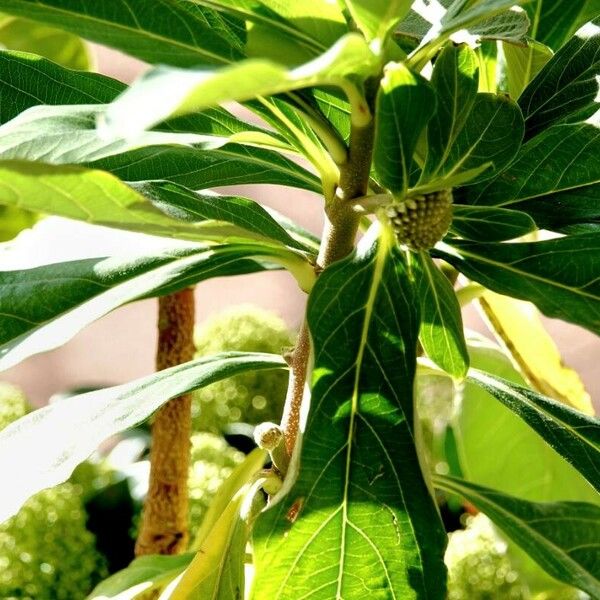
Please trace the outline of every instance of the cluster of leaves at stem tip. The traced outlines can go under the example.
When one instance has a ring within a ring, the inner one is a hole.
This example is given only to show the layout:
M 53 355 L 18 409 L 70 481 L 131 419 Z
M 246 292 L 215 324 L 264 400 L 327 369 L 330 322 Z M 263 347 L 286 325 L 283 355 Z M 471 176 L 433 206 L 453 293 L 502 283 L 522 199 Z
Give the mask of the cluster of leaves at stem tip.
M 269 438 L 234 469 L 193 534 L 194 550 L 180 557 L 141 557 L 89 596 L 139 598 L 149 590 L 163 598 L 238 598 L 247 590 L 256 599 L 447 598 L 447 512 L 481 511 L 493 522 L 518 561 L 524 597 L 566 587 L 600 599 L 600 427 L 580 379 L 563 365 L 538 315 L 561 319 L 598 334 L 600 330 L 600 8 L 599 0 L 298 0 L 0 0 L 0 153 L 0 236 L 7 241 L 25 226 L 34 228 L 6 245 L 0 275 L 0 368 L 5 369 L 66 343 L 86 325 L 127 303 L 177 292 L 209 279 L 287 270 L 307 297 L 306 321 L 295 350 L 282 355 L 235 349 L 200 357 L 133 382 L 76 396 L 21 417 L 0 433 L 0 471 L 4 482 L 0 518 L 9 519 L 38 491 L 60 484 L 102 441 L 144 421 L 171 399 L 244 372 L 292 369 L 282 425 L 261 426 Z M 74 244 L 66 258 L 35 260 L 26 248 L 47 242 L 56 226 L 75 228 L 74 220 L 127 231 L 119 250 L 107 245 L 91 257 Z M 88 41 L 106 45 L 147 63 L 149 68 L 129 86 L 89 70 Z M 326 225 L 321 238 L 261 202 L 259 184 L 276 185 L 284 201 L 322 206 Z M 461 305 L 475 301 L 504 350 L 489 349 L 463 329 Z M 492 412 L 524 447 L 521 453 L 483 424 Z M 538 461 L 557 477 L 553 486 L 535 469 Z M 509 469 L 530 452 L 520 474 Z M 428 400 L 441 385 L 436 411 Z M 267 449 L 274 466 L 264 468 Z M 506 355 L 517 371 L 506 371 Z

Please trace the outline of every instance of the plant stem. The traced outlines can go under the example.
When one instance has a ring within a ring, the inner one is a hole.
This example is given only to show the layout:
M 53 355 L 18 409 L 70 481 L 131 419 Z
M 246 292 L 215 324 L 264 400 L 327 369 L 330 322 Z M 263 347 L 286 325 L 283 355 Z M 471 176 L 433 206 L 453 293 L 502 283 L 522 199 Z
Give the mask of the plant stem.
M 320 251 L 317 261 L 319 271 L 352 253 L 360 221 L 360 214 L 354 210 L 352 200 L 367 194 L 374 136 L 374 124 L 372 120 L 364 126 L 353 125 L 351 132 L 348 159 L 341 167 L 339 187 L 333 200 L 327 204 L 325 211 L 325 221 Z M 307 321 L 303 320 L 298 339 L 290 360 L 290 378 L 281 425 L 284 431 L 286 450 L 290 458 L 296 443 L 300 423 L 300 415 L 311 350 L 310 337 Z
M 185 550 L 188 542 L 188 474 L 190 458 L 191 410 L 191 395 L 185 395 L 170 401 L 156 413 L 152 426 L 152 440 L 150 456 L 150 478 L 148 494 L 144 506 L 140 530 L 135 549 L 136 556 L 150 554 L 175 554 Z M 195 351 L 193 341 L 194 313 L 194 298 L 193 287 L 159 298 L 158 339 L 156 361 L 156 369 L 161 370 L 192 360 Z

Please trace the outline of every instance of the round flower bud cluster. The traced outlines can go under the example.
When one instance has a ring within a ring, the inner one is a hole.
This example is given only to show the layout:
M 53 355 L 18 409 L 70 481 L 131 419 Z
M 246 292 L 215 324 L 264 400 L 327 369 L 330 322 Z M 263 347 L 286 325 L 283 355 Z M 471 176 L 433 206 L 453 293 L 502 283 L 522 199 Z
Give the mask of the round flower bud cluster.
M 283 408 L 287 388 L 288 374 L 281 370 L 242 373 L 197 390 L 193 395 L 192 417 L 194 430 L 220 433 L 228 423 L 243 422 L 255 425 L 264 421 L 279 421 Z M 197 357 L 228 351 L 262 352 L 280 354 L 294 345 L 294 335 L 281 319 L 269 312 L 253 306 L 244 305 L 227 310 L 210 319 L 197 330 L 196 337 Z
M 490 520 L 483 513 L 473 517 L 469 517 L 466 529 L 451 533 L 445 556 L 445 561 L 448 568 L 448 600 L 524 600 L 529 598 L 529 591 L 512 565 L 507 555 L 507 545 L 497 534 Z
M 34 600 L 69 600 L 86 597 L 96 584 L 107 575 L 105 561 L 96 549 L 94 536 L 86 529 L 86 515 L 78 487 L 67 483 L 41 491 L 26 502 L 17 514 L 0 525 L 0 598 L 14 598 Z
M 192 533 L 198 529 L 212 500 L 223 482 L 227 479 L 235 467 L 244 460 L 244 455 L 227 444 L 223 438 L 210 433 L 198 433 L 191 436 L 191 459 L 189 477 L 189 497 L 190 529 Z
M 283 431 L 279 425 L 269 422 L 264 422 L 257 425 L 254 431 L 254 438 L 256 443 L 259 447 L 269 451 L 276 449 L 279 445 L 284 435 Z
M 425 194 L 413 195 L 400 202 L 388 206 L 386 210 L 388 216 L 394 229 L 398 242 L 415 251 L 430 249 L 445 236 L 450 226 L 452 219 L 452 191 L 447 189 Z
M 0 382 L 0 431 L 13 422 L 29 413 L 29 405 L 24 395 L 20 389 L 8 383 Z

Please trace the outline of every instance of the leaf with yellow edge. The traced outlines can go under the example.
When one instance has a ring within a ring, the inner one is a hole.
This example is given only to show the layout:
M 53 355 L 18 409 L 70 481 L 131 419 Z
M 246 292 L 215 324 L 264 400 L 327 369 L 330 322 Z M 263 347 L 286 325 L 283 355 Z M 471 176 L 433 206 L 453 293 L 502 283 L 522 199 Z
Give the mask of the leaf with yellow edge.
M 578 374 L 572 369 L 564 365 L 559 351 L 554 341 L 546 330 L 534 305 L 530 303 L 487 291 L 479 300 L 479 305 L 488 324 L 500 343 L 505 347 L 517 368 L 532 387 L 539 392 L 564 403 L 588 415 L 594 415 L 594 410 L 590 398 Z

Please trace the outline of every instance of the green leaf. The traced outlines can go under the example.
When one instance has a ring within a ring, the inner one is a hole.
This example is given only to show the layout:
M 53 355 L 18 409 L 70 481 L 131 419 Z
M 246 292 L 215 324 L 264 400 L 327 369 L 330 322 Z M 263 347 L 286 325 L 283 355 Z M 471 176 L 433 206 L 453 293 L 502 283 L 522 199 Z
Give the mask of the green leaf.
M 87 596 L 87 600 L 133 600 L 144 593 L 159 589 L 178 575 L 185 569 L 194 557 L 192 552 L 179 555 L 156 555 L 142 556 L 134 559 L 128 567 L 112 575 L 101 583 Z
M 600 153 L 600 130 L 600 121 L 574 124 L 561 124 L 551 127 L 524 144 L 513 163 L 496 177 L 482 184 L 464 188 L 455 195 L 455 200 L 460 203 L 503 207 L 522 211 L 531 215 L 540 228 L 559 230 L 568 225 L 598 221 L 600 217 L 600 206 L 597 200 L 600 187 L 600 162 L 596 158 Z
M 564 404 L 541 395 L 525 387 L 510 382 L 485 372 L 472 369 L 469 374 L 469 380 L 477 384 L 525 421 L 532 428 L 559 454 L 579 471 L 596 490 L 600 493 L 600 420 L 592 416 L 586 415 Z
M 376 131 L 373 162 L 380 182 L 393 192 L 405 193 L 410 184 L 409 178 L 413 167 L 413 157 L 420 135 L 435 111 L 436 105 L 435 94 L 426 80 L 410 71 L 401 63 L 389 63 L 386 68 L 377 100 L 376 123 Z
M 546 316 L 560 318 L 585 327 L 600 334 L 600 234 L 581 234 L 541 242 L 519 243 L 484 243 L 455 240 L 447 240 L 453 245 L 442 250 L 435 250 L 434 255 L 447 261 L 471 279 L 498 293 L 533 302 Z
M 37 216 L 32 212 L 11 207 L 0 206 L 0 242 L 4 242 L 12 239 L 22 230 L 33 226 L 37 220 Z
M 210 152 L 193 147 L 179 146 L 157 146 L 141 148 L 92 162 L 87 166 L 112 172 L 125 181 L 143 181 L 151 179 L 165 179 L 197 189 L 215 186 L 264 183 L 289 185 L 318 192 L 322 189 L 317 177 L 283 155 L 268 149 L 249 146 L 231 141 L 246 139 L 253 134 L 266 135 L 266 131 L 241 121 L 222 108 L 211 108 L 199 114 L 161 124 L 165 138 L 177 133 L 211 136 L 215 142 Z M 68 70 L 33 55 L 0 51 L 0 122 L 5 123 L 29 108 L 38 105 L 106 104 L 114 100 L 126 87 L 122 84 L 105 76 Z M 82 135 L 93 140 L 97 134 L 94 121 L 78 121 L 71 119 L 72 132 L 63 122 L 67 144 L 80 139 Z M 62 143 L 57 145 L 52 156 L 61 157 Z M 140 145 L 132 142 L 130 146 Z
M 0 20 L 0 45 L 11 49 L 26 52 L 32 52 L 43 56 L 67 68 L 86 70 L 91 67 L 91 59 L 86 44 L 78 37 L 71 34 L 24 19 L 8 17 Z
M 228 101 L 242 101 L 315 85 L 331 85 L 347 88 L 349 84 L 347 77 L 351 75 L 369 75 L 376 71 L 378 61 L 363 38 L 357 34 L 348 34 L 317 59 L 291 70 L 275 62 L 259 59 L 251 59 L 217 70 L 179 69 L 164 67 L 155 68 L 142 77 L 107 109 L 103 126 L 114 136 L 132 136 L 172 116 L 188 114 Z M 166 88 L 172 91 L 167 95 L 163 94 Z M 141 105 L 145 110 L 138 110 Z
M 453 218 L 451 230 L 464 238 L 472 240 L 493 242 L 514 239 L 536 230 L 536 225 L 532 218 L 526 213 L 514 210 L 500 208 L 480 206 L 468 206 L 453 204 Z
M 533 0 L 523 5 L 531 18 L 531 36 L 554 49 L 559 49 L 568 38 L 583 24 L 588 20 L 600 14 L 600 0 L 579 0 L 575 2 L 568 0 L 553 0 L 549 2 L 545 0 Z
M 437 95 L 437 111 L 427 126 L 427 155 L 419 186 L 438 182 L 442 186 L 445 180 L 450 180 L 462 174 L 470 174 L 469 179 L 486 179 L 508 164 L 514 157 L 518 150 L 522 139 L 523 123 L 519 108 L 506 97 L 478 92 L 478 58 L 467 45 L 457 46 L 451 45 L 446 47 L 436 62 L 431 81 Z
M 106 439 L 143 421 L 170 399 L 242 372 L 253 370 L 286 368 L 283 357 L 268 354 L 231 352 L 219 354 L 186 363 L 122 385 L 74 396 L 35 411 L 15 422 L 0 432 L 0 473 L 12 482 L 10 488 L 5 490 L 0 501 L 0 522 L 12 516 L 29 497 L 41 490 L 55 485 L 67 479 L 75 467 L 84 460 Z M 32 440 L 35 440 L 35 451 L 32 451 Z M 20 461 L 13 460 L 16 455 Z
M 556 344 L 548 332 L 537 310 L 532 304 L 497 294 L 488 290 L 477 300 L 486 317 L 488 326 L 505 349 L 533 389 L 589 415 L 594 415 L 594 408 L 590 396 L 577 372 L 566 365 Z
M 163 63 L 186 67 L 207 64 L 224 64 L 243 57 L 243 25 L 224 18 L 216 12 L 200 6 L 196 3 L 183 0 L 157 0 L 150 5 L 143 0 L 125 0 L 117 3 L 88 0 L 0 0 L 0 11 L 35 20 L 73 33 L 87 39 L 116 48 L 150 63 Z
M 421 322 L 419 338 L 428 357 L 436 364 L 455 379 L 460 380 L 466 376 L 469 366 L 469 358 L 464 337 L 462 318 L 459 304 L 453 288 L 446 276 L 439 270 L 427 253 L 421 252 L 416 263 L 416 275 L 417 287 L 421 303 Z
M 306 594 L 317 600 L 338 597 L 353 600 L 379 594 L 383 597 L 444 599 L 445 595 L 443 556 L 446 536 L 419 466 L 413 428 L 413 385 L 419 317 L 413 288 L 399 250 L 386 230 L 374 241 L 374 229 L 362 241 L 355 255 L 333 264 L 320 276 L 309 299 L 308 320 L 314 344 L 314 364 L 311 405 L 303 441 L 300 474 L 290 493 L 257 520 L 254 532 L 256 573 L 254 598 L 296 598 Z
M 211 277 L 226 276 L 255 272 L 267 268 L 250 259 L 254 256 L 263 257 L 270 253 L 259 246 L 238 244 L 221 246 L 182 248 L 180 244 L 167 244 L 161 252 L 156 251 L 151 255 L 134 255 L 127 258 L 93 258 L 53 264 L 27 269 L 0 272 L 0 309 L 3 325 L 0 335 L 0 369 L 6 369 L 34 354 L 52 349 L 69 340 L 84 327 L 117 307 L 140 298 L 170 293 Z
M 455 478 L 435 476 L 433 481 L 437 487 L 461 495 L 492 519 L 506 535 L 524 549 L 540 566 L 557 579 L 589 593 L 594 597 L 600 596 L 600 581 L 598 577 L 598 565 L 600 561 L 600 506 L 577 502 L 545 503 L 533 503 Z
M 147 183 L 131 187 L 105 172 L 70 166 L 54 166 L 41 163 L 9 160 L 0 162 L 0 204 L 21 207 L 30 210 L 117 228 L 194 241 L 219 240 L 229 237 L 265 239 L 259 228 L 267 223 L 271 232 L 278 231 L 277 238 L 288 237 L 262 207 L 253 201 L 234 197 L 199 194 L 175 184 Z M 227 220 L 215 221 L 216 216 Z M 192 211 L 193 202 L 199 203 Z M 244 213 L 236 212 L 243 206 Z M 295 247 L 299 242 L 289 242 Z M 254 231 L 245 230 L 249 225 Z
M 526 137 L 530 138 L 554 124 L 564 122 L 584 121 L 596 113 L 600 107 L 598 103 L 598 94 L 600 87 L 600 16 L 597 19 L 583 26 L 556 54 L 543 68 L 525 90 L 519 100 L 526 122 Z
M 535 40 L 527 39 L 523 44 L 503 43 L 503 50 L 505 61 L 505 69 L 507 80 L 508 90 L 511 98 L 516 99 L 520 97 L 523 91 L 549 61 L 553 56 L 551 49 Z M 526 128 L 528 124 L 526 121 Z
M 450 39 L 456 43 L 466 42 L 473 46 L 475 42 L 487 39 L 520 41 L 528 32 L 529 22 L 526 12 L 514 5 L 522 3 L 528 0 L 485 0 L 473 2 L 441 0 L 443 1 L 419 6 L 418 11 L 414 9 L 407 20 L 399 26 L 398 33 L 420 40 L 420 46 L 409 56 L 409 62 L 420 69 L 424 67 L 428 61 L 435 57 L 438 50 Z
M 455 435 L 462 477 L 480 485 L 492 486 L 502 492 L 532 501 L 581 501 L 600 503 L 600 496 L 579 472 L 525 420 L 518 412 L 495 397 L 475 379 L 467 377 L 463 388 L 455 393 L 451 425 Z M 525 381 L 513 365 L 509 356 L 495 344 L 484 338 L 471 336 L 468 341 L 471 369 L 470 374 L 485 373 L 486 377 L 521 387 L 525 386 Z M 546 423 L 550 428 L 554 422 L 548 419 Z
M 187 600 L 191 598 L 209 598 L 213 600 L 230 600 L 242 598 L 244 594 L 245 580 L 244 566 L 248 528 L 240 514 L 246 490 L 242 489 L 228 504 L 201 544 L 195 557 L 179 579 L 162 594 L 159 600 Z
M 378 39 L 382 43 L 394 26 L 406 16 L 412 4 L 411 0 L 345 0 L 345 3 L 353 19 L 368 40 Z

